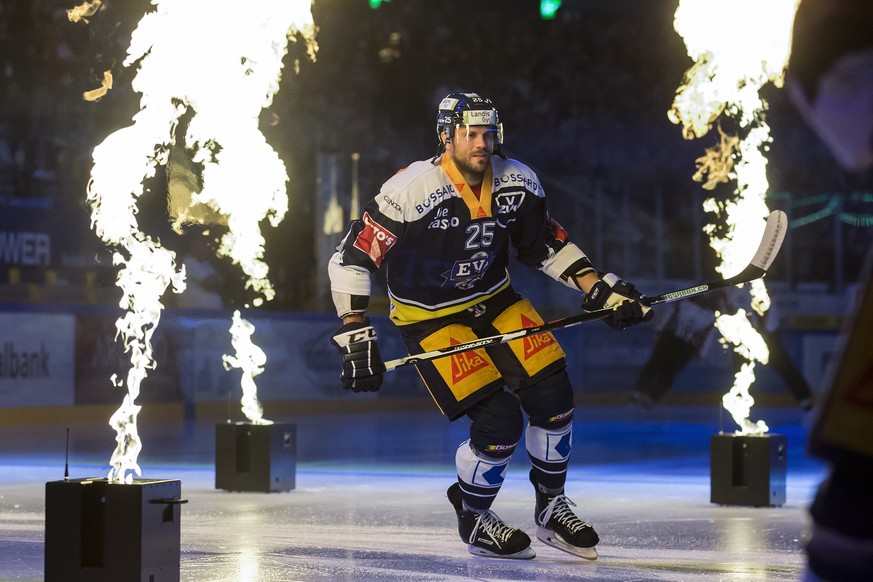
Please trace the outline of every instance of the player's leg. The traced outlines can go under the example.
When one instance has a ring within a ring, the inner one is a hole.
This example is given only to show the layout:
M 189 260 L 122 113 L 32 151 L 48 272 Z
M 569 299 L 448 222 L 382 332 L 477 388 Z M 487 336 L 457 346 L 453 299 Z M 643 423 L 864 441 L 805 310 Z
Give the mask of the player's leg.
M 563 351 L 551 333 L 517 340 L 489 349 L 489 353 L 509 386 L 515 391 L 529 419 L 526 435 L 526 447 L 532 466 L 530 477 L 536 492 L 535 516 L 538 527 L 537 537 L 548 544 L 588 559 L 594 559 L 598 556 L 594 547 L 600 541 L 593 528 L 576 516 L 570 508 L 573 504 L 563 493 L 572 445 L 572 420 L 574 408 L 573 391 L 566 372 L 566 364 Z M 544 322 L 527 300 L 519 300 L 506 307 L 491 324 L 497 332 L 502 333 L 527 325 L 537 325 Z
M 565 495 L 566 477 L 572 446 L 573 393 L 566 373 L 563 369 L 540 378 L 534 377 L 530 385 L 518 393 L 524 409 L 530 417 L 525 436 L 526 447 L 531 464 L 530 479 L 536 494 L 535 519 L 538 526 L 537 537 L 543 542 L 578 556 L 592 560 L 597 558 L 596 544 L 600 541 L 594 528 L 579 518 L 571 508 L 576 505 Z
M 530 546 L 530 538 L 522 531 L 506 525 L 490 508 L 504 481 L 510 458 L 520 440 L 523 427 L 523 419 L 518 401 L 512 394 L 501 391 L 492 394 L 469 408 L 466 413 L 471 422 L 470 439 L 459 446 L 456 454 L 457 482 L 450 487 L 447 494 L 457 513 L 459 524 L 459 534 L 468 544 L 469 552 L 478 555 L 527 559 L 535 556 Z
M 503 522 L 489 509 L 503 482 L 510 457 L 521 437 L 524 424 L 517 398 L 503 390 L 503 381 L 490 357 L 483 349 L 417 364 L 418 370 L 428 390 L 443 413 L 453 420 L 466 415 L 471 420 L 470 439 L 461 444 L 456 454 L 457 481 L 449 488 L 447 495 L 457 513 L 459 534 L 473 555 L 526 559 L 534 557 L 527 534 Z M 402 329 L 404 339 L 411 354 L 477 339 L 469 327 L 456 320 L 445 322 L 432 322 Z
M 478 511 L 489 510 L 504 481 L 510 458 L 521 438 L 524 422 L 518 399 L 508 392 L 502 391 L 493 394 L 469 408 L 466 413 L 471 422 L 470 429 L 470 439 L 461 444 L 456 453 L 456 464 L 459 484 L 462 491 L 465 506 Z

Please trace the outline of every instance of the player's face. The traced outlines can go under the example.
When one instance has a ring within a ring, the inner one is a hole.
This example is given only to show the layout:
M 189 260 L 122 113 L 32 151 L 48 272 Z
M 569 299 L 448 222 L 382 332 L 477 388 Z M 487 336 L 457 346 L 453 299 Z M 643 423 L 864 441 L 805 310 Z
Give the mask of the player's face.
M 494 149 L 496 137 L 496 133 L 493 127 L 481 125 L 482 126 L 458 126 L 455 130 L 455 134 L 452 140 L 446 144 L 446 150 L 462 174 L 468 182 L 474 185 L 482 181 L 485 171 L 489 166 Z

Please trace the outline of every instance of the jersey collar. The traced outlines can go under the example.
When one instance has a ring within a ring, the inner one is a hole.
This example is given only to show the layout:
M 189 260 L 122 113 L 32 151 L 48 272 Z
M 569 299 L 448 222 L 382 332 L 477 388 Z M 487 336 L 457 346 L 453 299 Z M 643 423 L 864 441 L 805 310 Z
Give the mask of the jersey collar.
M 455 188 L 470 211 L 471 220 L 482 218 L 491 217 L 493 174 L 491 164 L 486 169 L 481 187 L 480 196 L 477 198 L 449 155 L 444 154 L 440 161 L 441 168 L 447 174 Z

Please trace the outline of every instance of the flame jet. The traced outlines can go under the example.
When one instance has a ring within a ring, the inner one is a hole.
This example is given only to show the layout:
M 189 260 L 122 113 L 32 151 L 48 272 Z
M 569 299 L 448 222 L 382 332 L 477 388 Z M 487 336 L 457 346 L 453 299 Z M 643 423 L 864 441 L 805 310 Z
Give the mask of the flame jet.
M 146 14 L 135 28 L 123 67 L 138 67 L 131 87 L 142 96 L 131 126 L 115 131 L 93 150 L 94 163 L 86 198 L 92 209 L 92 227 L 103 242 L 115 248 L 114 263 L 119 267 L 118 284 L 122 291 L 121 307 L 127 311 L 116 323 L 117 333 L 132 361 L 125 382 L 113 377 L 114 384 L 128 386 L 122 405 L 109 421 L 118 434 L 108 479 L 114 482 L 131 482 L 134 474 L 142 474 L 136 460 L 142 446 L 135 425 L 140 406 L 135 403 L 148 370 L 155 367 L 150 340 L 164 308 L 159 299 L 171 285 L 175 292 L 183 292 L 185 272 L 175 264 L 175 254 L 141 231 L 135 217 L 144 182 L 155 175 L 156 168 L 167 164 L 171 150 L 183 148 L 200 170 L 199 190 L 192 192 L 189 207 L 175 208 L 174 228 L 181 232 L 185 223 L 198 222 L 199 207 L 221 217 L 228 229 L 219 242 L 219 254 L 230 258 L 247 276 L 246 286 L 258 295 L 254 305 L 273 298 L 259 225 L 264 218 L 274 227 L 281 221 L 288 206 L 285 166 L 257 127 L 261 110 L 270 106 L 278 87 L 289 40 L 295 40 L 298 32 L 305 40 L 312 59 L 316 50 L 310 0 L 253 0 L 244 5 L 228 0 L 151 0 L 154 10 Z M 185 114 L 188 122 L 182 143 L 176 143 L 176 129 Z M 240 324 L 233 329 L 249 329 Z
M 694 64 L 686 73 L 668 116 L 672 122 L 681 125 L 685 139 L 699 138 L 707 134 L 721 115 L 729 117 L 736 123 L 744 137 L 721 134 L 720 143 L 697 160 L 698 170 L 694 180 L 703 182 L 706 189 L 714 189 L 719 183 L 736 182 L 734 196 L 725 202 L 711 197 L 704 202 L 704 209 L 714 214 L 722 229 L 711 223 L 704 229 L 710 236 L 710 244 L 722 261 L 715 269 L 726 278 L 736 273 L 748 262 L 769 213 L 764 199 L 768 188 L 765 152 L 772 140 L 763 116 L 766 106 L 758 92 L 769 81 L 781 88 L 790 51 L 792 25 L 799 0 L 681 0 L 674 16 L 674 28 L 683 39 Z M 748 391 L 754 380 L 754 362 L 768 363 L 769 355 L 765 342 L 749 323 L 743 309 L 735 317 L 717 313 L 716 323 L 725 343 L 730 343 L 748 361 L 737 374 L 733 388 L 723 397 L 723 404 L 740 428 L 738 434 L 761 434 L 769 429 L 763 421 L 751 422 L 749 416 L 753 400 Z M 750 284 L 751 308 L 760 315 L 769 309 L 770 301 L 763 279 Z

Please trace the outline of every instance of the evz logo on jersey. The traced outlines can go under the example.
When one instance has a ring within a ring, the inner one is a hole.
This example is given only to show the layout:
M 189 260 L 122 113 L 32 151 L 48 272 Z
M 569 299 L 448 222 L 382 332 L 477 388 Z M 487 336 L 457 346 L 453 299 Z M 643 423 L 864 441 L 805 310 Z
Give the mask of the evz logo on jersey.
M 455 261 L 450 271 L 445 272 L 442 276 L 455 287 L 461 289 L 470 289 L 481 279 L 493 261 L 493 255 L 489 252 L 483 252 L 475 253 L 470 259 Z
M 365 226 L 358 235 L 354 243 L 354 247 L 360 250 L 369 256 L 377 268 L 381 266 L 381 263 L 384 256 L 395 243 L 398 238 L 393 233 L 371 218 L 369 214 L 365 212 L 362 219 Z
M 501 193 L 496 197 L 496 201 L 498 209 L 498 215 L 505 215 L 517 211 L 523 202 L 525 194 L 524 192 L 512 192 L 510 193 Z

